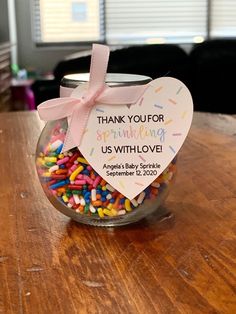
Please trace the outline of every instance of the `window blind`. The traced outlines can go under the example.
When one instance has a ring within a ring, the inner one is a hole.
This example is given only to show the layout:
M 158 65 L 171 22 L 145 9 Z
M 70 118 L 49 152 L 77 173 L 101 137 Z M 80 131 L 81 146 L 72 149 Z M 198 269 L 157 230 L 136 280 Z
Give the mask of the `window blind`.
M 39 43 L 58 42 L 75 42 L 98 41 L 102 39 L 103 35 L 103 29 L 102 25 L 103 21 L 103 13 L 104 9 L 100 0 L 33 0 L 34 31 L 34 35 L 35 41 Z
M 206 37 L 207 19 L 207 0 L 121 0 L 106 0 L 106 9 L 105 13 L 106 19 L 106 38 L 109 43 L 117 44 L 122 43 L 169 42 L 191 42 L 195 41 L 194 39 L 201 37 Z
M 208 37 L 236 37 L 236 0 L 122 0 L 31 0 L 32 5 L 34 37 L 34 41 L 38 43 L 46 43 L 87 42 L 102 41 L 105 39 L 108 44 L 163 43 L 186 43 L 199 42 Z
M 214 37 L 236 37 L 236 0 L 212 0 L 211 5 L 211 36 Z
M 41 32 L 40 11 L 40 0 L 35 0 L 31 1 L 32 21 L 33 34 L 33 40 L 36 42 L 41 42 Z

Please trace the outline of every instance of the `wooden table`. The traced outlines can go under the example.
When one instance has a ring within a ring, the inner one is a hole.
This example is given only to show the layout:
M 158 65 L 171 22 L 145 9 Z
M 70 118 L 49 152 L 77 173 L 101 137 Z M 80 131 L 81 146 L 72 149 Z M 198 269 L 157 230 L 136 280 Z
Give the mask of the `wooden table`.
M 135 225 L 118 228 L 98 228 L 79 225 L 55 210 L 46 199 L 38 181 L 34 165 L 36 143 L 43 124 L 39 120 L 35 112 L 0 113 L 0 209 L 1 213 L 0 226 L 0 313 L 70 313 L 218 313 L 236 313 L 236 119 L 232 116 L 197 113 L 194 117 L 194 122 L 187 141 L 180 153 L 178 178 L 170 196 L 161 210 L 155 215 Z

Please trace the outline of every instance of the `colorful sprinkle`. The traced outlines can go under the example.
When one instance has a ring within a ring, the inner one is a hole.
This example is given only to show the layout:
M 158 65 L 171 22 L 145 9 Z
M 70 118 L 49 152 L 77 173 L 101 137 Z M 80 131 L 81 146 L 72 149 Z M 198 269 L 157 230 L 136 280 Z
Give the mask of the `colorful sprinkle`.
M 146 195 L 144 191 L 140 193 L 139 196 L 137 200 L 138 204 L 142 204 L 143 200 L 144 200 L 145 196 Z
M 119 181 L 120 186 L 124 189 L 125 189 L 125 187 L 122 181 Z
M 172 136 L 181 136 L 183 134 L 181 133 L 173 133 Z
M 170 124 L 170 123 L 174 120 L 170 119 L 168 120 L 163 124 L 166 125 Z
M 181 91 L 183 88 L 183 86 L 180 86 L 180 87 L 176 93 L 178 95 Z
M 97 113 L 98 112 L 100 112 L 104 113 L 104 110 L 99 108 L 96 108 Z
M 156 104 L 154 104 L 154 106 L 160 109 L 163 109 L 163 106 Z
M 131 204 L 129 199 L 126 199 L 125 202 L 125 208 L 127 212 L 133 211 L 132 210 Z
M 169 147 L 174 154 L 176 153 L 176 152 L 173 147 L 169 145 Z
M 178 103 L 174 100 L 170 98 L 167 100 L 171 103 L 175 105 L 176 104 Z
M 183 118 L 181 119 L 184 119 L 187 113 L 185 110 L 184 112 L 183 112 L 181 117 Z
M 161 92 L 159 91 L 162 90 L 163 86 L 161 86 L 155 89 L 155 93 Z
M 173 178 L 176 168 L 175 161 L 172 162 L 162 174 L 157 177 L 151 185 L 133 199 L 130 200 L 119 192 L 97 173 L 83 156 L 77 147 L 67 152 L 61 153 L 61 149 L 64 144 L 65 138 L 58 137 L 59 129 L 65 135 L 67 126 L 60 126 L 50 131 L 52 134 L 48 144 L 46 143 L 36 158 L 37 170 L 44 189 L 59 203 L 79 215 L 95 216 L 101 219 L 112 218 L 116 219 L 116 216 L 126 215 L 139 208 L 140 204 L 145 204 L 146 200 L 156 200 Z M 145 185 L 141 182 L 133 182 L 144 189 Z M 125 190 L 126 188 L 123 181 L 119 181 L 120 186 Z M 138 157 L 144 162 L 146 162 L 145 158 L 141 155 Z M 90 155 L 94 154 L 95 148 L 93 147 L 90 152 Z M 111 161 L 117 157 L 114 155 L 109 158 Z M 178 133 L 174 133 L 176 137 Z
M 143 162 L 147 162 L 146 161 L 144 158 L 144 156 L 143 158 L 140 154 L 139 157 Z
M 116 157 L 117 156 L 113 156 L 109 158 L 108 161 L 111 161 L 115 159 Z

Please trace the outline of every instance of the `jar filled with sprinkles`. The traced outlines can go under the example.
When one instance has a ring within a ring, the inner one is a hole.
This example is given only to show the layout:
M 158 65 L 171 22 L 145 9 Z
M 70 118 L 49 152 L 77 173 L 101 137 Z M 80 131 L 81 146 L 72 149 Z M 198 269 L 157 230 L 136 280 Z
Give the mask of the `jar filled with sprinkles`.
M 68 129 L 68 118 L 64 118 L 47 122 L 42 132 L 37 146 L 36 159 L 37 172 L 43 189 L 49 200 L 57 210 L 70 217 L 77 222 L 99 226 L 116 226 L 128 224 L 135 222 L 143 218 L 157 210 L 167 196 L 176 174 L 176 156 L 174 155 L 172 160 L 154 180 L 137 195 L 131 199 L 125 196 L 102 177 L 93 167 L 76 146 L 67 151 L 62 152 L 63 147 Z M 139 75 L 123 74 L 107 74 L 105 81 L 109 87 L 145 85 L 152 80 L 148 77 Z M 74 74 L 65 76 L 62 80 L 60 91 L 62 97 L 69 97 L 73 90 L 78 86 L 88 82 L 89 78 L 89 74 Z M 132 163 L 126 166 L 125 163 L 123 172 L 119 169 L 120 164 L 114 161 L 113 166 L 106 171 L 116 178 L 116 173 L 125 173 L 126 176 L 137 171 Z M 136 152 L 140 157 L 140 165 L 143 165 L 140 171 L 144 171 L 155 172 L 158 165 L 158 151 L 155 158 L 145 170 L 145 151 L 142 153 Z M 92 147 L 88 154 L 88 157 L 94 153 Z M 122 186 L 122 179 L 118 175 L 117 179 Z M 142 184 L 142 177 L 136 184 Z M 110 159 L 115 157 L 111 154 Z M 101 159 L 96 162 L 101 163 Z

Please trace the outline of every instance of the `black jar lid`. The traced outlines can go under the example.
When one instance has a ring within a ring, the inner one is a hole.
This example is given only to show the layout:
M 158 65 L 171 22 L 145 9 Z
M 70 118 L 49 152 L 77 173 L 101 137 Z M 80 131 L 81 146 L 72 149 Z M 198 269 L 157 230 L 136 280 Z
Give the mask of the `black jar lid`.
M 139 85 L 143 85 L 148 83 L 152 80 L 150 77 L 142 75 L 131 74 L 119 73 L 107 73 L 106 76 L 105 82 L 110 86 L 122 86 Z M 61 86 L 69 88 L 74 88 L 81 84 L 85 83 L 89 81 L 89 73 L 80 73 L 78 74 L 71 74 L 64 76 L 61 82 Z

